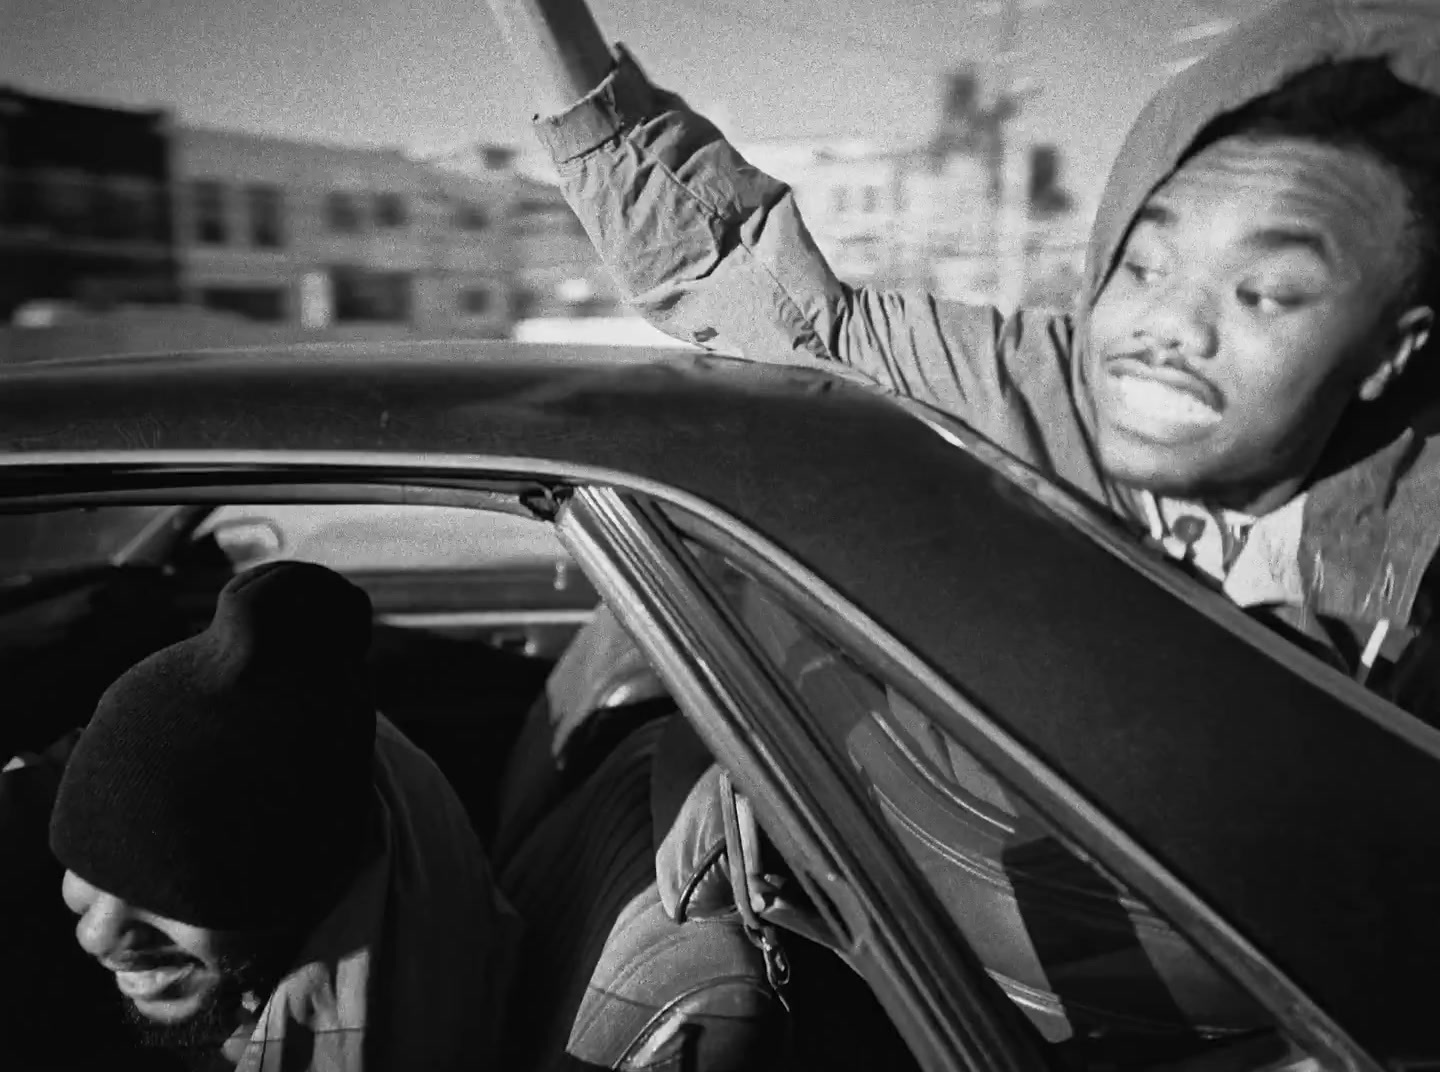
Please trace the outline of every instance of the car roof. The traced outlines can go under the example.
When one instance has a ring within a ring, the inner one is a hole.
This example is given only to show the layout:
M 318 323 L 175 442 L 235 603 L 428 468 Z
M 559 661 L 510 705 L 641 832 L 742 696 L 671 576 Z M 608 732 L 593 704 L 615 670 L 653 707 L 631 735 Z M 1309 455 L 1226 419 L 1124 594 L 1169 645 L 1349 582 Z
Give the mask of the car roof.
M 1429 1013 L 1434 965 L 1440 962 L 1440 798 L 1434 737 L 1407 731 L 1411 721 L 1300 675 L 1074 527 L 887 397 L 809 368 L 783 368 L 684 353 L 467 343 L 266 349 L 16 366 L 0 370 L 0 449 L 20 457 L 58 451 L 286 449 L 487 454 L 609 469 L 685 491 L 733 515 L 790 553 L 893 633 L 1002 728 L 1073 784 L 1296 981 L 1374 1055 L 1383 1060 L 1440 1055 L 1440 1021 Z

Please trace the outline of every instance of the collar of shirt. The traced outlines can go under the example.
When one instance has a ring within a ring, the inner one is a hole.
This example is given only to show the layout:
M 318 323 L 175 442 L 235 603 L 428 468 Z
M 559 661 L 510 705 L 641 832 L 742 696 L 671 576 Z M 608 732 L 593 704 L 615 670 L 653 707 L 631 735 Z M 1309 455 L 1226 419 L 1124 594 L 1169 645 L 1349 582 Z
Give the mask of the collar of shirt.
M 1163 499 L 1146 492 L 1142 497 L 1151 534 L 1171 557 L 1188 562 L 1215 581 L 1223 583 L 1257 518 L 1235 511 L 1214 509 L 1180 500 Z

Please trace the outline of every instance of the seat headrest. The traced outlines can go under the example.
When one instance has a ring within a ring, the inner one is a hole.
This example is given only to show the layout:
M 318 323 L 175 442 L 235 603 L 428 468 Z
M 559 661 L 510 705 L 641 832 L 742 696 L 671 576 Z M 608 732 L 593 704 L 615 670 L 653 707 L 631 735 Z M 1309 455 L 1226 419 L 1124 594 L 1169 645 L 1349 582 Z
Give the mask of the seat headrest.
M 662 736 L 652 763 L 651 800 L 656 850 L 656 874 L 660 897 L 667 915 L 676 922 L 730 915 L 736 912 L 727 866 L 725 832 L 721 801 L 722 771 L 696 733 L 684 719 L 675 719 Z
M 665 694 L 665 686 L 609 606 L 601 603 L 592 618 L 576 634 L 552 670 L 545 686 L 552 732 L 552 755 L 559 756 L 576 730 L 598 709 L 656 698 Z

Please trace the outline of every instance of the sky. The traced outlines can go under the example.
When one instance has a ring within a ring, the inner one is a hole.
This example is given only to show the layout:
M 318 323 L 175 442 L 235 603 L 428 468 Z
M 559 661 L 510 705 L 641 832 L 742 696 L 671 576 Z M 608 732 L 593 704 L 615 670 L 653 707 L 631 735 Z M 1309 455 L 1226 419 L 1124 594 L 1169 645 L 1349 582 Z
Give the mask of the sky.
M 481 140 L 533 148 L 527 85 L 510 64 L 485 0 L 0 0 L 0 82 L 35 93 L 130 106 L 170 108 L 185 122 L 348 145 L 389 146 L 424 152 Z M 603 32 L 630 47 L 652 78 L 716 119 L 732 140 L 858 138 L 894 147 L 922 143 L 937 119 L 941 81 L 948 68 L 992 59 L 998 48 L 996 3 L 983 0 L 590 0 Z M 1027 136 L 1060 144 L 1068 183 L 1086 201 L 1095 195 L 1133 117 L 1191 47 L 1171 41 L 1177 30 L 1259 5 L 1263 0 L 1015 0 L 1021 7 L 1016 70 L 1032 78 L 1039 91 L 1027 100 L 1023 117 Z

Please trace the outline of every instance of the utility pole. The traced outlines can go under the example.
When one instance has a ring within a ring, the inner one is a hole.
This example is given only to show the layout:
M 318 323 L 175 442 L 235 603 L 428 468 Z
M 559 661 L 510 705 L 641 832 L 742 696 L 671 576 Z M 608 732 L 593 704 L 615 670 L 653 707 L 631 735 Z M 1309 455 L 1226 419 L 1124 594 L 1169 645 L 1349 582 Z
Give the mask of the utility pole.
M 995 304 L 1007 314 L 1020 306 L 1026 288 L 1028 220 L 1028 152 L 1023 139 L 1015 136 L 1011 120 L 1023 99 L 1034 92 L 1027 79 L 1017 77 L 1017 59 L 1022 51 L 1022 10 L 1036 10 L 1043 6 L 1046 0 L 998 0 L 995 9 L 998 19 L 995 56 L 991 74 L 995 97 L 995 158 L 992 164 L 997 196 L 993 227 L 994 259 L 996 274 Z

